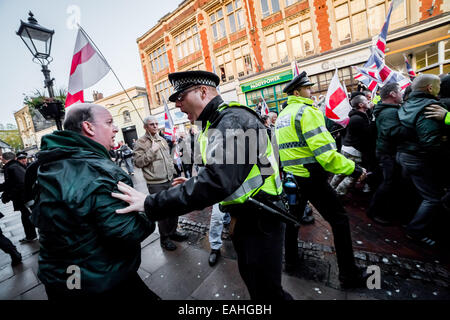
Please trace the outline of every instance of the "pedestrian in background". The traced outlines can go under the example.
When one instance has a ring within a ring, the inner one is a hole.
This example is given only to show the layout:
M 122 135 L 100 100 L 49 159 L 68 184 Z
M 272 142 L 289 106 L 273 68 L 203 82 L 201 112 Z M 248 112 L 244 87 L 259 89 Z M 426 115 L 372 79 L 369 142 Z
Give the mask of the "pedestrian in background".
M 37 240 L 37 234 L 35 228 L 30 219 L 30 209 L 25 205 L 28 200 L 25 195 L 25 172 L 26 170 L 22 163 L 16 160 L 16 155 L 12 152 L 4 152 L 1 159 L 4 165 L 4 176 L 5 180 L 3 184 L 0 185 L 0 191 L 3 191 L 2 200 L 5 203 L 12 201 L 14 210 L 21 212 L 21 220 L 25 233 L 25 237 L 18 242 L 25 243 Z

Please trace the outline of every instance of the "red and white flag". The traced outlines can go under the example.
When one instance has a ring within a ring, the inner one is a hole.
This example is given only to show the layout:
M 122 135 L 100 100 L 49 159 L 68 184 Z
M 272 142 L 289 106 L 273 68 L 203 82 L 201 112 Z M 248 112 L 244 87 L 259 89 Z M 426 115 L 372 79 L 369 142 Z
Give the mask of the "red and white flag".
M 262 116 L 270 114 L 269 113 L 269 109 L 267 104 L 265 100 L 263 99 L 265 98 L 262 98 L 261 107 L 261 114 Z
M 84 102 L 83 90 L 92 86 L 100 80 L 109 72 L 110 68 L 95 48 L 93 44 L 90 42 L 81 29 L 79 29 L 76 41 L 70 72 L 68 90 L 68 94 L 66 100 L 66 108 L 75 103 L 80 102 Z
M 345 127 L 349 121 L 349 117 L 348 115 L 351 110 L 351 108 L 346 92 L 340 82 L 338 76 L 337 69 L 330 83 L 326 96 L 325 101 L 326 105 L 325 112 L 326 117 L 340 124 Z
M 292 61 L 291 65 L 293 77 L 292 77 L 293 79 L 300 74 L 298 66 L 296 61 L 294 61 L 296 60 Z

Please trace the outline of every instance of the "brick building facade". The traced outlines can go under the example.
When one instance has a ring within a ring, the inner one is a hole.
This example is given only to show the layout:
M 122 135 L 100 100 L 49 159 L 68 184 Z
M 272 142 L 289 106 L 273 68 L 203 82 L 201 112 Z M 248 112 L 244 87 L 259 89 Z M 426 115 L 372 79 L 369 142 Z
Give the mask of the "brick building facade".
M 286 83 L 292 79 L 291 62 L 296 60 L 301 70 L 306 70 L 315 84 L 316 95 L 325 94 L 335 68 L 338 68 L 340 77 L 351 91 L 357 86 L 351 66 L 359 66 L 365 63 L 370 54 L 370 47 L 380 32 L 390 4 L 387 0 L 184 0 L 177 8 L 160 19 L 156 26 L 137 39 L 148 96 L 153 114 L 163 113 L 163 99 L 167 99 L 172 89 L 168 80 L 168 72 L 202 69 L 216 72 L 221 79 L 220 91 L 225 100 L 237 100 L 249 106 L 254 106 L 262 95 L 272 110 L 279 110 L 286 96 L 281 92 Z M 391 19 L 387 42 L 386 63 L 394 69 L 405 72 L 404 55 L 408 56 L 414 68 L 419 72 L 440 74 L 450 72 L 450 43 L 449 39 L 450 1 L 440 0 L 396 0 Z

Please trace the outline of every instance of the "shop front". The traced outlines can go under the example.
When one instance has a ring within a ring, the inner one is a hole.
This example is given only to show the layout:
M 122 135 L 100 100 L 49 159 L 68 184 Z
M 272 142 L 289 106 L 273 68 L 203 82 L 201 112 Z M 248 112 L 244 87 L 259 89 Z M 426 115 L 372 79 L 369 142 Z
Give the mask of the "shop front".
M 248 107 L 255 108 L 262 99 L 265 100 L 270 110 L 278 113 L 281 111 L 283 102 L 287 101 L 287 95 L 283 91 L 288 82 L 292 80 L 292 70 L 289 69 L 284 71 L 267 76 L 248 82 L 240 84 L 241 90 L 245 97 L 245 102 Z

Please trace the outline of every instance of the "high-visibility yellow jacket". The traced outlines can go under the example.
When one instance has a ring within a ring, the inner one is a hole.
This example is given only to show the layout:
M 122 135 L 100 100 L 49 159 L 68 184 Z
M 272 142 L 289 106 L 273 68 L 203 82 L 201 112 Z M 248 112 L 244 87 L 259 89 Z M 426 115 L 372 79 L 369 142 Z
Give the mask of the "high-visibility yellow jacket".
M 327 171 L 336 174 L 340 174 L 351 175 L 355 170 L 355 163 L 337 152 L 335 141 L 328 130 L 326 129 L 324 116 L 322 112 L 313 106 L 313 100 L 302 97 L 298 97 L 292 95 L 288 97 L 288 105 L 278 116 L 275 127 L 275 132 L 278 145 L 281 164 L 285 172 L 289 172 L 297 176 L 304 177 L 310 177 L 310 173 L 304 165 L 307 164 L 318 163 Z

